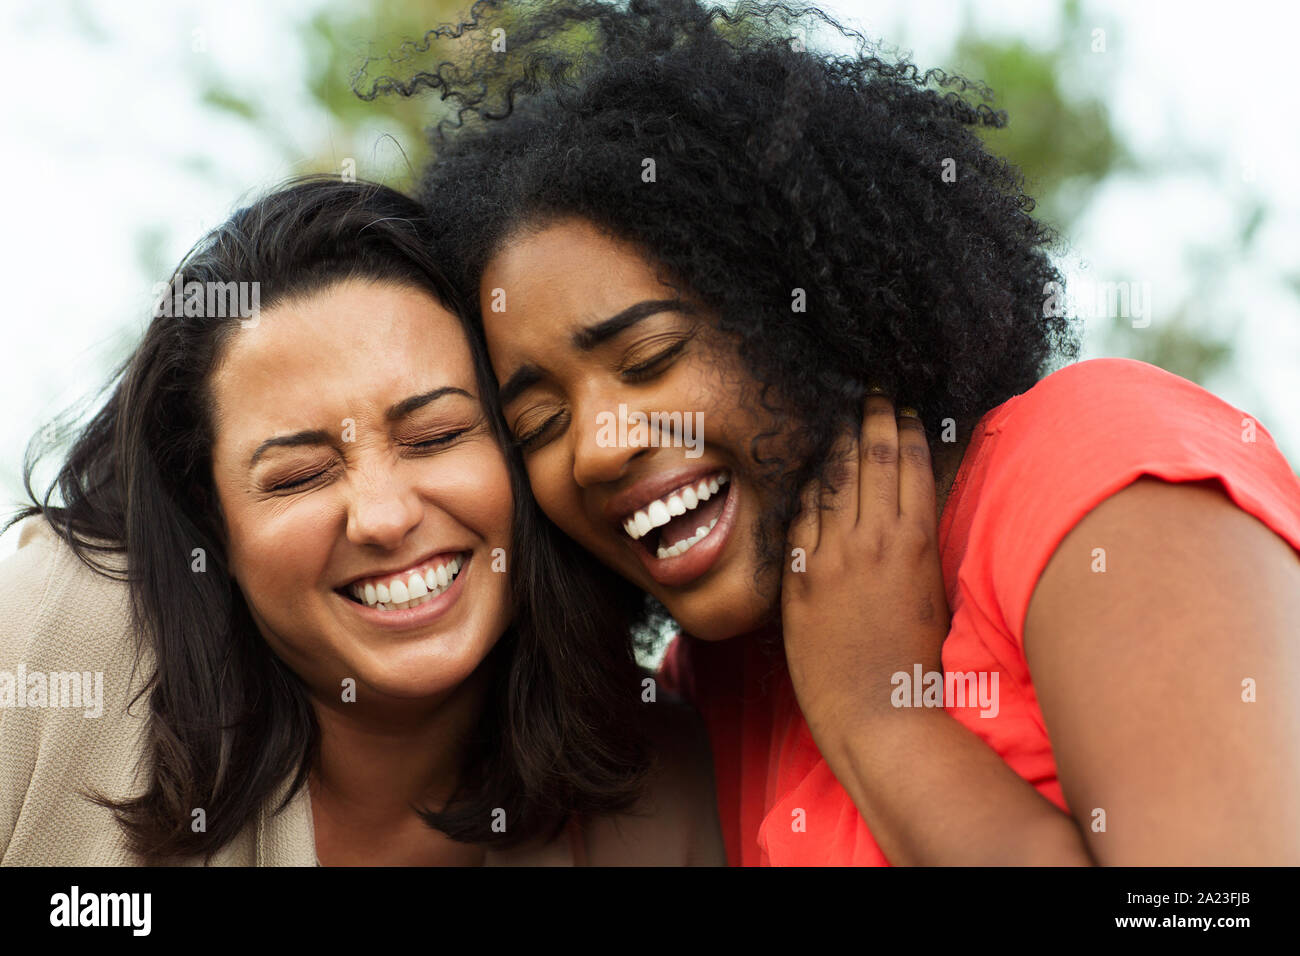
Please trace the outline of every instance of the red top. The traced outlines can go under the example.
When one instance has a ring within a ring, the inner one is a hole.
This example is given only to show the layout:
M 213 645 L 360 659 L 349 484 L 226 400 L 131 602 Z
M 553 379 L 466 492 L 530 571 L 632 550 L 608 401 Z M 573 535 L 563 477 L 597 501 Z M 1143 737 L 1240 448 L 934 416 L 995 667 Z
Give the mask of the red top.
M 979 705 L 945 709 L 993 748 L 1011 768 L 1057 806 L 1068 812 L 1023 650 L 1023 625 L 1035 584 L 1057 546 L 1080 519 L 1102 501 L 1145 474 L 1173 482 L 1216 479 L 1231 499 L 1300 551 L 1300 482 L 1261 424 L 1194 384 L 1143 362 L 1102 358 L 1063 368 L 985 415 L 976 427 L 942 515 L 939 540 L 952 623 L 941 653 L 944 672 L 998 672 L 997 715 L 982 716 Z M 664 663 L 663 678 L 695 704 L 708 725 L 714 755 L 719 807 L 728 857 L 731 865 L 888 865 L 863 819 L 820 755 L 797 705 L 781 652 L 750 638 L 707 643 L 690 637 L 676 639 Z

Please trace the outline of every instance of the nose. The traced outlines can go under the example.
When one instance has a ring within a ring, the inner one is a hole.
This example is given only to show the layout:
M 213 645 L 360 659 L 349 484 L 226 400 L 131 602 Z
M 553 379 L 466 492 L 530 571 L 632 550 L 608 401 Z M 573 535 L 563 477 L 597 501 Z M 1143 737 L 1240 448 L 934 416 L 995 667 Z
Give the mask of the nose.
M 375 465 L 354 477 L 347 521 L 347 538 L 354 544 L 375 546 L 388 550 L 397 550 L 411 531 L 419 525 L 423 515 L 423 506 L 415 487 L 401 478 L 399 466 L 389 460 Z
M 636 410 L 629 410 L 625 403 L 589 402 L 578 413 L 573 449 L 573 474 L 576 484 L 584 488 L 619 479 L 623 475 L 628 463 L 646 450 L 639 444 L 631 444 L 629 440 L 639 440 L 639 431 L 628 418 L 637 414 Z

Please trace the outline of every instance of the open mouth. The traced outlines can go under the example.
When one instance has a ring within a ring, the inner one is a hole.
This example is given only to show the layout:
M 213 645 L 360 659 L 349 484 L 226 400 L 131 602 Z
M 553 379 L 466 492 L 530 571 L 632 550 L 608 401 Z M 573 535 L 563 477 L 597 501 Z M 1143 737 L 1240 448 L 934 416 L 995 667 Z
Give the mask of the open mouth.
M 730 473 L 724 470 L 688 483 L 649 503 L 626 518 L 622 525 L 625 533 L 651 556 L 661 560 L 680 557 L 699 545 L 712 533 L 723 513 L 729 492 Z
M 448 590 L 464 570 L 472 553 L 467 551 L 459 553 L 448 553 L 394 574 L 358 580 L 338 591 L 343 597 L 356 603 L 383 611 L 392 611 L 418 607 L 433 600 Z

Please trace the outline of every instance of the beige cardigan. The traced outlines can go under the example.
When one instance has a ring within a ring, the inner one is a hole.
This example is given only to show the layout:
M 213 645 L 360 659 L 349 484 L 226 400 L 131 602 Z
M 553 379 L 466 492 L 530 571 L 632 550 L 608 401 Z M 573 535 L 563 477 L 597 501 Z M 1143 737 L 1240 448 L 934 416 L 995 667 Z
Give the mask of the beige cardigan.
M 117 798 L 142 792 L 146 772 L 147 696 L 126 707 L 152 672 L 152 652 L 146 648 L 138 668 L 126 586 L 88 569 L 42 519 L 34 518 L 20 528 L 19 550 L 0 564 L 0 865 L 140 865 L 143 861 L 130 852 L 112 813 L 79 795 L 89 788 Z M 724 865 L 725 855 L 719 830 L 708 749 L 697 717 L 675 712 L 656 741 L 659 765 L 647 794 L 633 814 L 595 820 L 543 847 L 488 852 L 487 865 Z M 318 866 L 310 795 L 305 785 L 282 812 L 272 813 L 289 786 L 288 780 L 237 837 L 214 855 L 213 866 Z M 93 680 L 79 689 L 46 676 L 56 673 L 102 673 L 102 714 L 95 716 Z M 49 701 L 65 706 L 16 706 L 34 674 L 36 685 L 53 687 Z M 88 691 L 77 708 L 73 690 Z

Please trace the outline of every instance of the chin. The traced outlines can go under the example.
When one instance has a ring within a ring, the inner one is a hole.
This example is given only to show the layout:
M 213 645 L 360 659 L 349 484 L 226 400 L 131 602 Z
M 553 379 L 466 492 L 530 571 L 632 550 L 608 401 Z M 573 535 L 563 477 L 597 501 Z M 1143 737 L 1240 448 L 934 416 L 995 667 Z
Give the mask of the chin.
M 427 665 L 418 671 L 408 667 L 398 667 L 360 677 L 372 692 L 394 700 L 420 700 L 441 696 L 461 686 L 475 670 L 474 666 L 456 664 Z
M 465 683 L 487 657 L 495 642 L 478 635 L 468 641 L 457 641 L 454 634 L 439 634 L 406 649 L 392 648 L 393 652 L 364 662 L 358 661 L 358 678 L 374 692 L 393 699 L 415 700 L 443 695 Z
M 760 573 L 752 562 L 742 569 L 727 568 L 726 578 L 713 583 L 717 586 L 679 597 L 671 603 L 662 602 L 685 632 L 699 639 L 714 642 L 775 628 L 779 634 L 781 622 L 780 584 L 781 576 L 779 567 L 766 569 Z
M 761 629 L 769 617 L 770 609 L 758 606 L 751 602 L 721 599 L 712 601 L 706 593 L 694 597 L 688 602 L 675 602 L 679 607 L 666 606 L 683 631 L 698 639 L 706 641 L 722 641 Z

